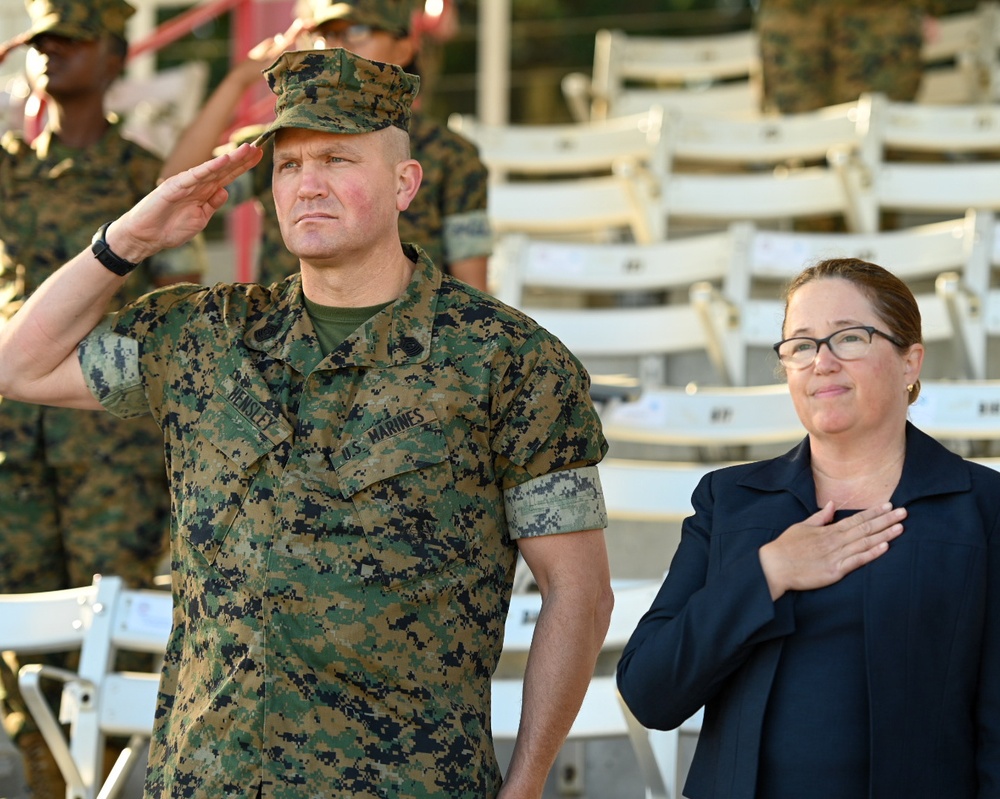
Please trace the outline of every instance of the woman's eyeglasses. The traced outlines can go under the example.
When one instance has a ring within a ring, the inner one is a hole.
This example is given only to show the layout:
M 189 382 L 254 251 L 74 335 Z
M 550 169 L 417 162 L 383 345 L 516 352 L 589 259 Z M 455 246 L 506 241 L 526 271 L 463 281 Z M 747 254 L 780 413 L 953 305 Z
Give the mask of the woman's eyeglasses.
M 899 347 L 905 346 L 892 336 L 871 326 L 855 326 L 836 331 L 825 338 L 817 338 L 801 336 L 783 340 L 772 346 L 783 366 L 799 369 L 808 367 L 813 363 L 822 345 L 826 344 L 834 356 L 843 361 L 857 360 L 866 357 L 875 335 L 880 335 Z

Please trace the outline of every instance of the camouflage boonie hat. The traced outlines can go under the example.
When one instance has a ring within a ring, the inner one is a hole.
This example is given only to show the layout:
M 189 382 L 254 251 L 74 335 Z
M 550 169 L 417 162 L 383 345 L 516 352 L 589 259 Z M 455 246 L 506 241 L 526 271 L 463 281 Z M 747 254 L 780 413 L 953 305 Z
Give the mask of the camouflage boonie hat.
M 109 33 L 125 39 L 126 21 L 137 10 L 124 0 L 26 0 L 25 4 L 33 25 L 27 33 L 29 42 L 39 35 L 47 33 L 72 39 L 90 41 L 100 38 L 102 34 Z
M 343 20 L 353 24 L 363 24 L 405 37 L 410 31 L 412 15 L 415 9 L 414 0 L 353 0 L 353 2 L 331 2 L 331 0 L 309 0 L 308 4 L 312 23 L 317 26 L 334 20 Z
M 277 96 L 275 107 L 276 118 L 254 143 L 258 145 L 281 128 L 304 128 L 323 132 L 355 134 L 376 131 L 393 125 L 408 132 L 412 101 L 419 88 L 419 78 L 404 71 L 401 67 L 365 59 L 342 48 L 327 50 L 309 50 L 285 52 L 264 73 L 271 89 Z

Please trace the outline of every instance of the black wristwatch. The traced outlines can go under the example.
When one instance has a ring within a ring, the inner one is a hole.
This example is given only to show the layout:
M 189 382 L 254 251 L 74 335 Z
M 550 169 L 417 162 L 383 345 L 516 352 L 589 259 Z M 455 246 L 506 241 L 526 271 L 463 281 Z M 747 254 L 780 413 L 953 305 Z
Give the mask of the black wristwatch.
M 108 269 L 119 276 L 126 276 L 136 269 L 138 264 L 127 260 L 116 254 L 110 247 L 105 237 L 111 222 L 107 222 L 99 228 L 92 238 L 92 252 L 99 262 Z

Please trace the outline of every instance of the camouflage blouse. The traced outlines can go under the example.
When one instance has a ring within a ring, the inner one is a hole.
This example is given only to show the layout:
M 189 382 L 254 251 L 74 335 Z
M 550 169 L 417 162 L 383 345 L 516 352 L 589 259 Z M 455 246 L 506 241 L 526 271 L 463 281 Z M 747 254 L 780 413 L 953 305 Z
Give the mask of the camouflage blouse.
M 172 533 L 175 610 L 151 756 L 151 795 L 205 799 L 254 796 L 281 799 L 309 797 L 495 797 L 502 782 L 490 737 L 490 679 L 498 660 L 519 537 L 601 528 L 607 523 L 595 465 L 607 450 L 583 368 L 558 341 L 523 315 L 439 272 L 422 253 L 410 248 L 417 267 L 407 291 L 323 359 L 303 303 L 298 275 L 268 289 L 256 284 L 161 289 L 109 318 L 80 347 L 80 360 L 91 388 L 107 409 L 124 416 L 150 411 L 163 426 L 175 508 Z

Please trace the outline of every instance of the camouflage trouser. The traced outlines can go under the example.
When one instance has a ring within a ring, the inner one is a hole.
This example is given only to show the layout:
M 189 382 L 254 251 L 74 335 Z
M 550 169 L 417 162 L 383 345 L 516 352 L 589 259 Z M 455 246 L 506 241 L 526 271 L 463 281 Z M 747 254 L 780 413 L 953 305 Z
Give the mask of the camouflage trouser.
M 816 3 L 808 13 L 762 8 L 757 18 L 762 64 L 765 109 L 785 113 L 795 113 L 855 100 L 863 91 L 882 92 L 894 100 L 906 101 L 915 98 L 921 78 L 922 13 L 908 4 L 885 4 L 872 2 L 869 7 L 844 9 L 833 3 Z
M 0 592 L 13 593 L 53 590 L 90 584 L 94 574 L 117 574 L 134 586 L 150 586 L 167 541 L 169 498 L 165 474 L 144 474 L 132 465 L 125 466 L 105 462 L 53 467 L 35 461 L 0 464 Z M 30 721 L 15 685 L 16 660 L 9 652 L 1 663 L 3 713 L 16 713 L 15 718 Z M 68 664 L 64 656 L 32 659 L 58 665 Z M 135 668 L 148 668 L 149 658 L 142 655 Z

